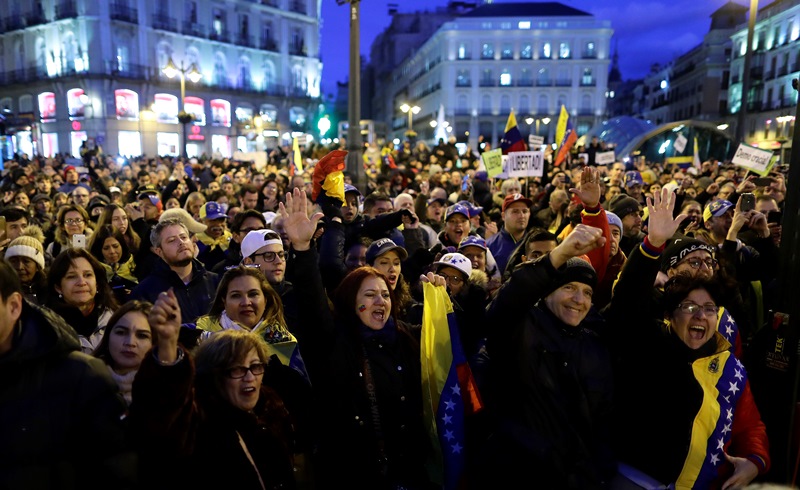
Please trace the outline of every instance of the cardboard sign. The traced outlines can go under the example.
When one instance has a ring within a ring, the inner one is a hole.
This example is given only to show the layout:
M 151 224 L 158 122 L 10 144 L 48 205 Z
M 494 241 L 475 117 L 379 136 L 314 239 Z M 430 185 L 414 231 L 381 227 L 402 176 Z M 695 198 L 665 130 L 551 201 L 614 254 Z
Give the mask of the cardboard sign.
M 530 148 L 537 148 L 541 147 L 544 143 L 544 138 L 545 137 L 532 134 L 528 136 L 528 143 Z
M 508 154 L 508 175 L 511 177 L 530 177 L 543 176 L 544 163 L 543 156 L 543 152 L 539 151 L 528 151 L 526 152 L 512 152 Z
M 481 159 L 486 170 L 489 178 L 494 178 L 503 172 L 503 168 L 502 149 L 495 149 L 481 154 Z
M 673 145 L 673 146 L 677 153 L 682 153 L 686 147 L 688 140 L 683 134 L 679 134 L 675 141 Z
M 607 151 L 605 152 L 597 152 L 595 155 L 595 165 L 604 165 L 613 164 L 615 161 L 615 151 Z
M 769 171 L 771 161 L 773 157 L 773 152 L 768 150 L 764 150 L 741 143 L 738 148 L 732 160 L 734 165 L 749 169 L 751 171 L 762 176 L 766 175 Z

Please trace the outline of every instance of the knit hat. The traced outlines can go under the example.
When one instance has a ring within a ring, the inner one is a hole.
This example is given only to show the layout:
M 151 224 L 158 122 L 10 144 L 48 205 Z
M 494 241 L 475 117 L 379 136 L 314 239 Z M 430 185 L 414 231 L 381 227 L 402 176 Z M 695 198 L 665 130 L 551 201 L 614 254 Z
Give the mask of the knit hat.
M 661 270 L 665 272 L 669 269 L 676 266 L 680 262 L 690 253 L 699 250 L 703 250 L 707 252 L 713 257 L 716 252 L 715 247 L 699 240 L 691 238 L 678 238 L 669 245 L 665 249 L 661 256 Z
M 38 240 L 30 236 L 22 235 L 10 242 L 5 254 L 5 258 L 8 259 L 15 256 L 20 256 L 27 257 L 35 261 L 42 271 L 45 267 L 44 252 L 42 243 Z
M 619 229 L 621 233 L 623 229 L 622 220 L 615 214 L 611 212 L 605 212 L 608 222 L 609 226 L 617 226 Z
M 586 284 L 595 289 L 597 282 L 597 274 L 591 264 L 585 260 L 577 257 L 572 257 L 558 270 L 556 275 L 552 281 L 549 288 L 548 295 L 559 288 L 571 282 L 577 282 Z
M 619 194 L 612 199 L 609 204 L 612 213 L 618 216 L 621 221 L 627 216 L 631 214 L 638 214 L 641 209 L 640 203 L 635 199 L 625 194 Z
M 71 170 L 75 170 L 77 171 L 76 167 L 72 165 L 68 165 L 64 168 L 63 172 L 63 176 L 65 180 L 67 175 Z
M 705 176 L 698 178 L 695 183 L 696 187 L 700 189 L 705 190 L 713 181 L 710 177 L 706 176 Z

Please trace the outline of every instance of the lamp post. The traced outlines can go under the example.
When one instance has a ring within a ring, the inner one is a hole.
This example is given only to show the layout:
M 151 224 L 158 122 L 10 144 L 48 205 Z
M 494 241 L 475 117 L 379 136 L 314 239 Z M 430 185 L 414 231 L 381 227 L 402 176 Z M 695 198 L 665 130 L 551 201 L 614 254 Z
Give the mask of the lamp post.
M 401 112 L 408 114 L 408 131 L 413 131 L 413 114 L 417 114 L 421 111 L 420 107 L 415 105 L 411 107 L 408 103 L 403 103 L 400 107 Z
M 188 77 L 193 83 L 197 83 L 203 77 L 194 63 L 186 69 L 182 60 L 179 69 L 174 63 L 171 57 L 167 64 L 162 70 L 165 75 L 171 79 L 178 75 L 180 76 L 181 102 L 181 111 L 178 118 L 182 125 L 182 147 L 181 156 L 187 159 L 186 142 L 186 125 L 193 120 L 193 116 L 185 113 L 185 78 Z
M 539 134 L 540 122 L 546 125 L 552 120 L 548 117 L 538 118 L 529 117 L 524 120 L 530 127 L 535 121 L 535 133 L 538 137 Z

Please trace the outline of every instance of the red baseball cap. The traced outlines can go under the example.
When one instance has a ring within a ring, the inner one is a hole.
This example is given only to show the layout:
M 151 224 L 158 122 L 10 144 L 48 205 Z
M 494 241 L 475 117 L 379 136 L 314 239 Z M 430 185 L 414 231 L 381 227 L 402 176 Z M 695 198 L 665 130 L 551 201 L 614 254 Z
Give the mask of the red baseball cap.
M 511 205 L 517 202 L 521 202 L 525 203 L 527 207 L 531 207 L 533 203 L 531 200 L 519 193 L 514 193 L 516 194 L 511 194 L 506 197 L 503 202 L 502 209 L 502 213 Z

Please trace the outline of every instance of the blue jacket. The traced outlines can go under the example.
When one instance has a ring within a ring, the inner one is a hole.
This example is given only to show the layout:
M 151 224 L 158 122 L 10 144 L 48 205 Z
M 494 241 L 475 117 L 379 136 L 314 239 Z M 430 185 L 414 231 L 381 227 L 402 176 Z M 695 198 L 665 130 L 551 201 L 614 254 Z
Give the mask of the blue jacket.
M 182 279 L 162 260 L 158 261 L 151 273 L 141 281 L 131 293 L 129 300 L 145 300 L 154 303 L 160 293 L 167 291 L 171 286 L 178 300 L 181 311 L 183 323 L 193 323 L 199 317 L 208 313 L 214 298 L 219 280 L 219 276 L 212 272 L 207 271 L 199 261 L 194 258 L 192 279 L 185 285 Z
M 512 254 L 517 247 L 518 244 L 510 234 L 503 228 L 496 234 L 491 237 L 487 242 L 487 246 L 494 257 L 501 274 L 505 271 L 508 262 Z

